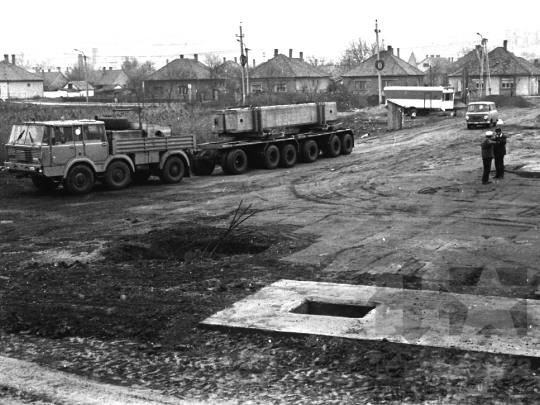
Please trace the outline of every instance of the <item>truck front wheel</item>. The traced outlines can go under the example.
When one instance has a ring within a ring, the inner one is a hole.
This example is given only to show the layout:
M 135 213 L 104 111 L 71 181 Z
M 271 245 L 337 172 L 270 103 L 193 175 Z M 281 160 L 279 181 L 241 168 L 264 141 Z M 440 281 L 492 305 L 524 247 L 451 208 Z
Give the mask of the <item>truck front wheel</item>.
M 129 166 L 125 162 L 121 161 L 113 161 L 107 168 L 104 179 L 104 182 L 107 188 L 111 190 L 119 190 L 125 188 L 128 184 L 131 178 L 131 174 Z
M 184 176 L 185 172 L 185 167 L 183 162 L 181 158 L 177 156 L 170 156 L 166 161 L 159 175 L 161 181 L 166 184 L 179 183 Z
M 60 184 L 60 183 L 53 181 L 51 178 L 38 176 L 32 176 L 32 181 L 35 187 L 41 191 L 51 191 L 57 188 Z
M 84 165 L 76 165 L 72 168 L 71 168 L 67 176 L 64 180 L 64 187 L 72 194 L 77 195 L 81 195 L 89 193 L 93 186 L 95 179 L 93 172 L 88 166 Z

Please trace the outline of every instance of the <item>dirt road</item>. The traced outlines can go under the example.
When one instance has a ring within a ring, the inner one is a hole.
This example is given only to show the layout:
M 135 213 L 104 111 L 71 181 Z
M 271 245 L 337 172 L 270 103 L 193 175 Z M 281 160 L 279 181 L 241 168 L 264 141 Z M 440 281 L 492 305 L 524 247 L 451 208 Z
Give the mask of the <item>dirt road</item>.
M 504 180 L 482 185 L 480 143 L 486 130 L 466 130 L 463 116 L 424 118 L 406 122 L 406 129 L 394 132 L 376 130 L 361 139 L 370 116 L 362 111 L 343 120 L 358 131 L 352 155 L 274 171 L 253 170 L 242 176 L 224 176 L 219 169 L 211 177 L 191 177 L 174 186 L 162 186 L 157 179 L 114 193 L 97 184 L 93 193 L 80 197 L 69 196 L 61 189 L 47 195 L 35 191 L 29 181 L 16 179 L 4 172 L 0 172 L 0 295 L 5 332 L 0 338 L 0 353 L 107 382 L 148 387 L 183 399 L 257 401 L 296 403 L 352 403 L 393 397 L 381 379 L 391 378 L 365 358 L 374 349 L 390 362 L 399 354 L 411 362 L 407 376 L 402 376 L 402 397 L 414 401 L 510 395 L 508 390 L 515 385 L 517 398 L 534 398 L 537 378 L 530 366 L 519 385 L 513 383 L 515 358 L 435 350 L 430 357 L 418 347 L 395 347 L 293 338 L 248 337 L 194 329 L 202 319 L 280 278 L 392 286 L 538 299 L 540 295 L 539 234 L 540 166 L 537 153 L 540 136 L 538 107 L 502 109 L 503 130 L 508 137 L 507 173 Z M 256 214 L 219 245 L 213 256 L 208 255 L 231 221 L 240 203 Z M 488 378 L 487 367 L 471 372 L 479 364 L 496 364 L 504 372 Z M 468 372 L 450 372 L 456 357 Z M 498 280 L 481 277 L 485 269 L 496 269 Z M 479 389 L 474 375 L 480 375 L 485 388 Z M 425 375 L 426 366 L 438 380 Z

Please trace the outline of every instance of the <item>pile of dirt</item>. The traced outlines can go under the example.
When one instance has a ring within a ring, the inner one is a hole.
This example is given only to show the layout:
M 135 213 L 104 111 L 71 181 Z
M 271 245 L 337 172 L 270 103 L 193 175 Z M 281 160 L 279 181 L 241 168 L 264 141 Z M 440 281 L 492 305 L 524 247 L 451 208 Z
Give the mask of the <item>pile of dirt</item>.
M 497 95 L 490 95 L 483 98 L 482 101 L 492 101 L 496 103 L 497 107 L 506 107 L 525 108 L 529 108 L 534 106 L 530 103 L 521 96 L 515 96 L 509 97 L 511 96 Z

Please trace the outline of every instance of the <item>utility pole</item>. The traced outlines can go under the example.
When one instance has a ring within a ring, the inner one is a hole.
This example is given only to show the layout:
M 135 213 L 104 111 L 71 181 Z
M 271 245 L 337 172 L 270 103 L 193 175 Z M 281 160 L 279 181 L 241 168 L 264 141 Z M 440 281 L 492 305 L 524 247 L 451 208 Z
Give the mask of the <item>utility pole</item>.
M 249 80 L 249 50 L 246 46 L 245 48 L 247 69 L 246 70 L 246 81 L 247 95 L 249 99 L 250 97 L 250 93 L 251 93 L 250 89 Z
M 379 104 L 382 104 L 382 83 L 381 74 L 379 69 L 378 66 L 380 59 L 379 39 L 379 35 L 380 31 L 378 28 L 378 23 L 376 19 L 376 24 L 375 28 L 376 38 L 377 59 L 377 67 L 378 82 L 379 98 Z
M 87 60 L 87 59 L 86 55 L 82 51 L 75 49 L 74 49 L 75 51 L 80 52 L 83 56 L 84 60 L 85 72 L 86 92 L 86 103 L 90 102 L 89 101 L 89 99 L 88 80 Z
M 243 42 L 242 25 L 240 25 L 240 35 L 236 36 L 239 37 L 238 41 L 240 42 L 240 46 L 241 52 L 240 60 L 242 67 L 242 72 L 241 70 L 242 76 L 242 105 L 245 105 L 245 85 L 244 81 L 245 73 L 244 68 L 245 70 L 245 62 L 244 49 Z
M 481 44 L 482 54 L 480 62 L 481 64 L 481 82 L 483 86 L 483 70 L 484 58 L 485 58 L 487 69 L 488 84 L 489 94 L 491 94 L 491 80 L 490 76 L 489 59 L 487 47 L 487 43 L 488 39 L 483 37 L 480 33 L 476 33 L 481 37 Z M 484 92 L 485 95 L 488 95 L 488 92 Z

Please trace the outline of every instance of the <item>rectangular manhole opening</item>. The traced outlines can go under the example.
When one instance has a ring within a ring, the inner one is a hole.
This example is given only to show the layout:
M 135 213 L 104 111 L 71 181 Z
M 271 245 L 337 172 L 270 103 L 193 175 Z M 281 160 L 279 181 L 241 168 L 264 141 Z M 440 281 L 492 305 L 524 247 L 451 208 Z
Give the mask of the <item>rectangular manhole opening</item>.
M 362 305 L 340 304 L 307 300 L 290 312 L 300 314 L 316 315 L 351 318 L 363 318 L 372 310 L 377 307 L 370 305 Z

